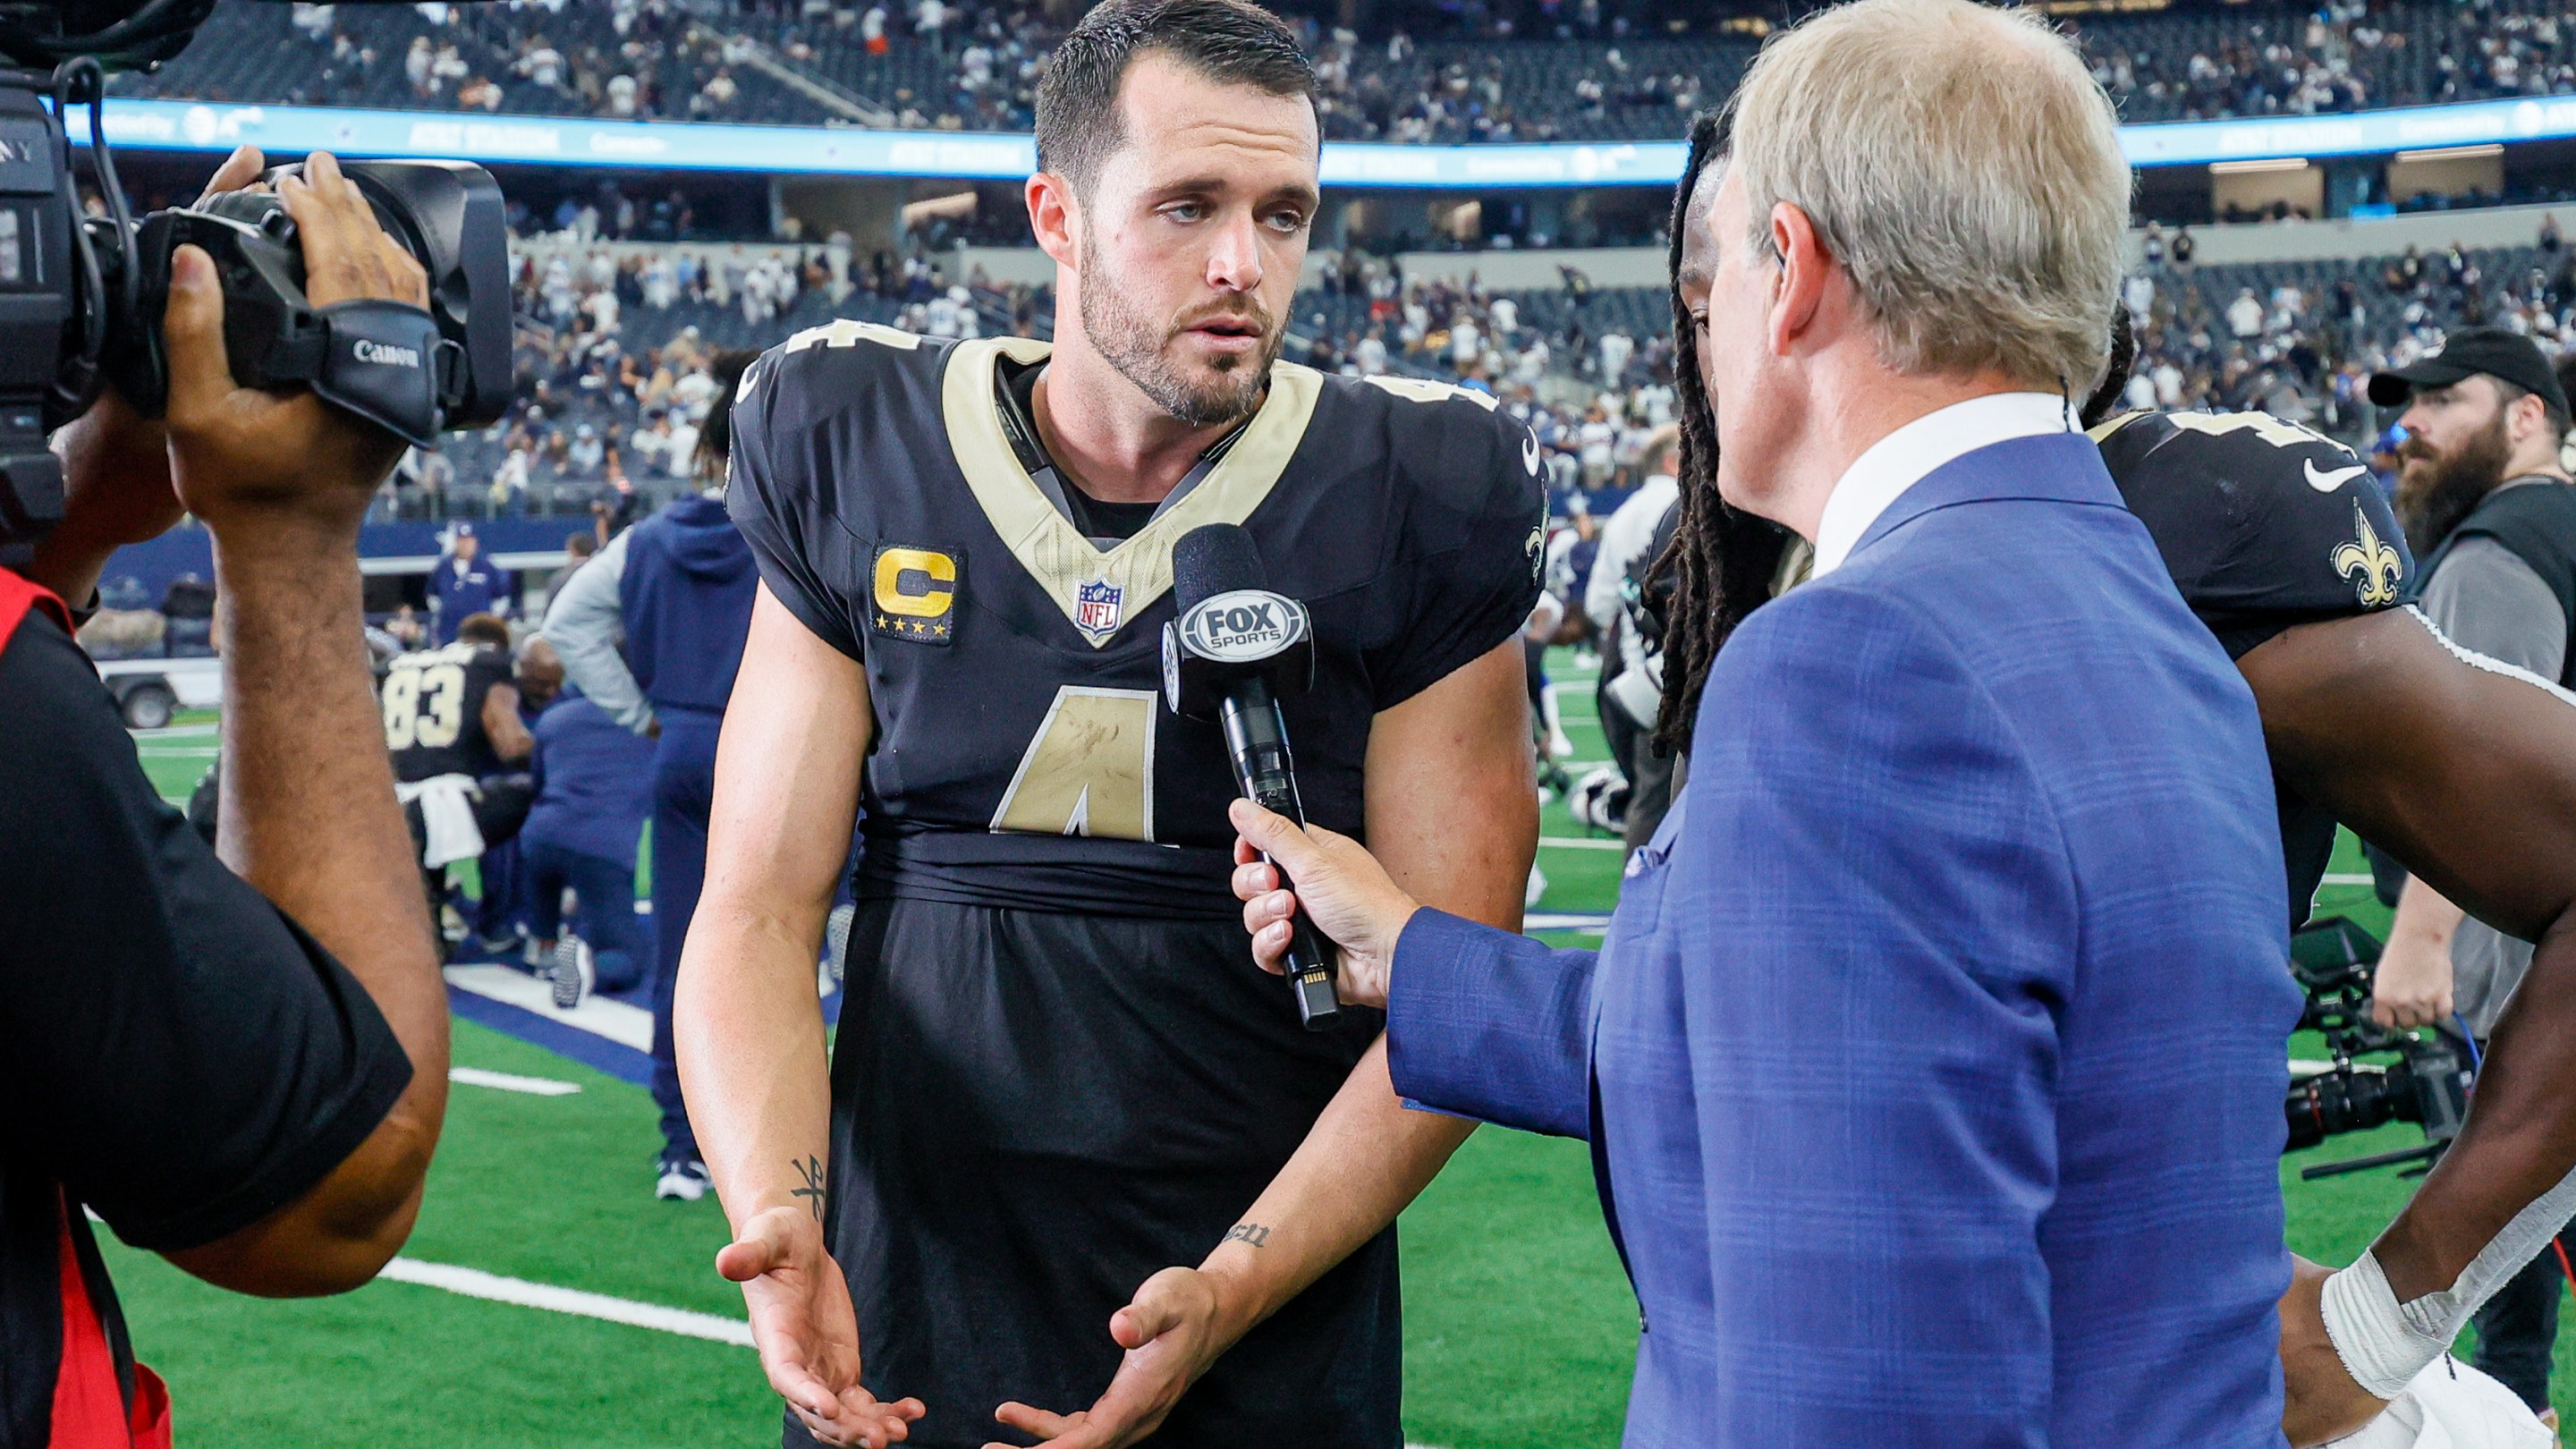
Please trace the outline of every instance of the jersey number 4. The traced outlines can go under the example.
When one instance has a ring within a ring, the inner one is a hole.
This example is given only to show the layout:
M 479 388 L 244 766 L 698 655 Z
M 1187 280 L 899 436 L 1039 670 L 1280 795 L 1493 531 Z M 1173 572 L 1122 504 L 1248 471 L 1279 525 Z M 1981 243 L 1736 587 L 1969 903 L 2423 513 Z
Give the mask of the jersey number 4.
M 444 748 L 454 744 L 462 731 L 465 672 L 459 664 L 442 664 L 419 669 L 397 669 L 386 676 L 382 694 L 382 712 L 387 748 L 394 752 L 413 747 Z
M 1152 840 L 1154 737 L 1159 700 L 1153 691 L 1061 685 L 999 804 L 990 827 L 993 831 Z

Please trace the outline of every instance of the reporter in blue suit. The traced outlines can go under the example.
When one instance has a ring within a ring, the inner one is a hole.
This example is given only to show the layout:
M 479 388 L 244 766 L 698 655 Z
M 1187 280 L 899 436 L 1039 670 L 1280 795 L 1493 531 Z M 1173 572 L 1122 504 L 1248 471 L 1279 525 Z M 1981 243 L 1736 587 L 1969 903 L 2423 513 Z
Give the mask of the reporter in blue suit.
M 1716 495 L 1814 541 L 1815 580 L 1750 613 L 1706 673 L 1685 795 L 1631 866 L 1602 952 L 1561 951 L 1415 906 L 1355 843 L 1238 805 L 1245 848 L 1236 881 L 1257 958 L 1275 970 L 1291 898 L 1249 848 L 1268 850 L 1342 954 L 1346 997 L 1387 1007 L 1393 1086 L 1420 1106 L 1591 1142 L 1603 1203 L 1644 1316 L 1626 1442 L 1683 1449 L 2120 1445 L 2127 1449 L 2271 1449 L 2281 1443 L 2276 1303 L 2288 1281 L 2278 1177 L 2287 1034 L 2296 1020 L 2273 793 L 2251 693 L 2186 608 L 2067 411 L 2101 373 L 2128 190 L 2107 104 L 2068 45 L 2032 22 L 1957 0 L 1866 0 L 1811 20 L 1765 50 L 1736 98 L 1731 143 L 1685 207 L 1681 287 L 1720 439 Z

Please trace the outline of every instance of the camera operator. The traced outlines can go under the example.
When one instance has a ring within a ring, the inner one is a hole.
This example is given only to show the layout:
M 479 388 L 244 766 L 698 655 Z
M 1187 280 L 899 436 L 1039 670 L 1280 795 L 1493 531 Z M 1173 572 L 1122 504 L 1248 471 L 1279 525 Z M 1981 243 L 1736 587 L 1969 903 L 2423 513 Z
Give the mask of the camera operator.
M 2404 405 L 2399 502 L 2413 540 L 2424 553 L 2422 608 L 2453 644 L 2563 687 L 2576 677 L 2568 646 L 2576 617 L 2576 492 L 2558 454 L 2568 427 L 2568 400 L 2559 376 L 2532 341 L 2502 328 L 2455 332 L 2440 351 L 2402 370 L 2374 375 L 2369 394 L 2381 407 Z M 2484 924 L 2420 879 L 2405 882 L 2377 974 L 2375 1015 L 2382 1026 L 2409 1027 L 2460 1020 L 2483 1047 L 2534 960 L 2534 944 Z M 2546 1245 L 2477 1312 L 2476 1366 L 2502 1381 L 2555 1429 L 2549 1390 L 2562 1275 L 2559 1251 Z
M 444 989 L 369 684 L 355 547 L 360 519 L 402 443 L 311 395 L 236 387 L 227 358 L 223 296 L 211 257 L 190 246 L 175 254 L 164 324 L 170 379 L 165 422 L 145 422 L 112 394 L 61 433 L 67 515 L 22 573 L 0 577 L 0 1086 L 0 1448 L 169 1442 L 167 1395 L 135 1358 L 83 1209 L 208 1283 L 265 1297 L 336 1293 L 368 1281 L 408 1235 L 443 1115 L 449 1042 Z M 212 531 L 226 664 L 219 840 L 212 850 L 156 794 L 94 669 L 71 642 L 64 598 L 87 600 L 110 550 L 164 532 L 185 510 Z M 367 202 L 328 154 L 275 189 L 300 232 L 313 305 L 372 298 L 425 303 L 424 271 L 379 229 Z M 218 171 L 212 191 L 246 186 L 262 159 L 245 147 Z

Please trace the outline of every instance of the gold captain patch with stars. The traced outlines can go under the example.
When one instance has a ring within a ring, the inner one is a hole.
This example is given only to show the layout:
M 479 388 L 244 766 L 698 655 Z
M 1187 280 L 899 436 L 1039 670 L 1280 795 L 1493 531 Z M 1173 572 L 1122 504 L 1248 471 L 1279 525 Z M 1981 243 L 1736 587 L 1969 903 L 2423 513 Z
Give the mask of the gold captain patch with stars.
M 962 587 L 962 553 L 902 544 L 887 544 L 877 547 L 871 573 L 869 621 L 871 631 L 881 636 L 943 646 L 953 639 L 957 599 Z

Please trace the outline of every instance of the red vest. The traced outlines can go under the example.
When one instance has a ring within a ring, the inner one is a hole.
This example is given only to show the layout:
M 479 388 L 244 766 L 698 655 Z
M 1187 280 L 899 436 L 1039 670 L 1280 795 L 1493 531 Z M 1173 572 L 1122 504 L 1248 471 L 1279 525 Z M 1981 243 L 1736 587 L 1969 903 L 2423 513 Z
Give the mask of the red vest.
M 63 1339 L 51 1413 L 50 1449 L 170 1449 L 171 1435 L 167 1388 L 149 1368 L 134 1364 L 134 1401 L 127 1403 L 105 1323 L 91 1297 L 73 1227 L 77 1210 L 66 1198 L 58 1198 L 59 1286 Z M 69 632 L 73 626 L 68 611 L 57 595 L 0 567 L 0 650 L 4 650 L 31 608 L 45 613 Z

